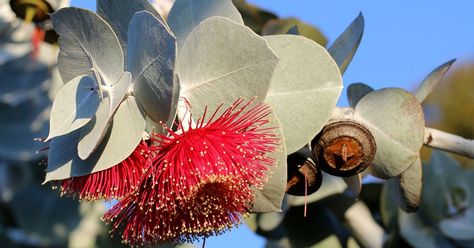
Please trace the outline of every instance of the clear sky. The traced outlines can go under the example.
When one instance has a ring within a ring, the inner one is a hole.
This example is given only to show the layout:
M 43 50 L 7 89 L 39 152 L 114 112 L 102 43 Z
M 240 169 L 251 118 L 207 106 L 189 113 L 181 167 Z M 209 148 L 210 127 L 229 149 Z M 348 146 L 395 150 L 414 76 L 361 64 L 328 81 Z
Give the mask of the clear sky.
M 441 1 L 425 0 L 372 1 L 366 0 L 355 1 L 353 0 L 327 1 L 313 0 L 247 0 L 282 17 L 297 17 L 320 28 L 331 44 L 338 36 L 361 11 L 365 18 L 365 30 L 363 39 L 356 55 L 344 76 L 345 86 L 354 82 L 364 82 L 375 88 L 392 87 L 400 87 L 409 90 L 415 89 L 417 85 L 432 69 L 453 58 L 458 58 L 455 67 L 468 62 L 474 62 L 474 1 L 468 0 Z M 256 236 L 244 226 L 222 236 L 210 238 L 206 241 L 206 248 L 216 248 L 220 247 L 231 248 L 237 247 L 254 248 L 264 247 L 264 240 Z M 72 0 L 72 5 L 95 9 L 95 0 Z M 345 90 L 339 104 L 346 105 Z

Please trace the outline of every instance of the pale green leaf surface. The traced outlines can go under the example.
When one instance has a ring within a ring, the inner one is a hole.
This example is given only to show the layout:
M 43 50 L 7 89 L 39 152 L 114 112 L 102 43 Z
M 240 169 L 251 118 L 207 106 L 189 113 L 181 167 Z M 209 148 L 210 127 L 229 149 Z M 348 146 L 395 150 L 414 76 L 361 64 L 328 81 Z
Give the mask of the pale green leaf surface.
M 458 162 L 444 152 L 433 150 L 429 165 L 423 166 L 423 196 L 422 203 L 419 211 L 432 220 L 437 222 L 447 217 L 449 211 L 453 208 L 452 203 L 452 197 L 451 188 L 457 187 L 460 188 L 464 188 L 461 184 L 464 180 L 464 174 L 460 167 L 459 162 Z
M 98 90 L 98 86 L 94 79 L 87 76 L 78 76 L 62 87 L 62 88 L 58 93 L 53 103 L 51 111 L 49 135 L 47 139 L 48 140 L 54 137 L 66 134 L 82 127 L 88 123 L 94 116 L 100 104 L 100 98 Z
M 327 40 L 325 36 L 321 32 L 320 30 L 313 26 L 307 23 L 301 21 L 295 18 L 286 18 L 284 19 L 273 19 L 268 21 L 263 27 L 262 31 L 262 35 L 269 35 L 286 34 L 291 29 L 296 26 L 297 28 L 298 34 L 314 41 L 323 46 L 327 45 Z
M 422 167 L 422 163 L 419 155 L 417 158 L 408 169 L 399 175 L 396 181 L 398 194 L 400 203 L 400 207 L 407 212 L 412 212 L 417 210 L 421 202 L 422 188 L 423 184 L 422 177 L 423 179 Z
M 415 96 L 421 104 L 429 95 L 436 86 L 442 79 L 446 73 L 450 68 L 452 65 L 456 60 L 455 59 L 447 62 L 441 65 L 431 72 L 422 82 L 419 87 L 415 92 Z
M 348 86 L 347 91 L 347 96 L 349 104 L 352 108 L 356 108 L 355 107 L 359 101 L 361 99 L 366 95 L 371 92 L 375 90 L 374 89 L 367 85 L 363 83 L 353 83 Z
M 267 100 L 275 111 L 281 122 L 286 141 L 287 150 L 289 154 L 295 152 L 312 140 L 324 126 L 331 116 L 342 89 L 342 79 L 338 67 L 324 48 L 311 40 L 302 36 L 288 35 L 265 36 L 265 38 L 270 46 L 280 59 L 275 70 L 267 97 Z
M 108 169 L 119 163 L 128 157 L 134 150 L 142 139 L 143 131 L 145 127 L 145 122 L 144 117 L 139 108 L 134 97 L 127 97 L 125 101 L 121 103 L 113 119 L 113 123 L 109 132 L 97 150 L 88 159 L 84 160 L 80 159 L 77 154 L 77 144 L 81 135 L 79 130 L 63 136 L 57 137 L 51 141 L 48 158 L 48 167 L 45 182 L 56 180 L 60 180 L 72 177 L 81 176 Z
M 174 71 L 176 56 L 176 38 L 167 29 L 163 23 L 148 12 L 144 11 L 135 14 L 131 22 L 128 35 L 129 39 L 128 62 L 128 69 L 132 74 L 134 89 L 134 95 L 144 109 L 146 114 L 154 121 L 158 123 L 161 121 L 165 122 L 169 119 L 170 115 L 174 115 L 174 110 L 170 109 L 177 104 L 172 102 L 178 100 L 178 92 L 173 90 L 178 82 L 175 78 Z
M 474 240 L 474 207 L 471 206 L 467 209 L 461 214 L 453 217 L 444 219 L 439 223 L 439 227 L 442 233 L 450 238 L 460 240 Z
M 36 151 L 44 148 L 45 144 L 38 141 L 34 141 L 35 138 L 47 136 L 49 127 L 48 125 L 50 113 L 50 102 L 47 96 L 47 92 L 41 92 L 37 100 L 28 100 L 23 102 L 17 106 L 11 106 L 0 104 L 0 157 L 6 160 L 31 162 L 33 159 L 37 159 L 43 157 L 44 153 L 36 153 Z
M 251 212 L 256 213 L 263 213 L 280 211 L 286 187 L 287 175 L 287 166 L 286 153 L 287 155 L 283 134 L 281 130 L 278 118 L 274 114 L 270 114 L 270 122 L 265 126 L 272 127 L 277 127 L 275 131 L 281 139 L 280 147 L 273 153 L 268 155 L 275 159 L 275 163 L 268 173 L 269 179 L 264 185 L 262 190 L 254 189 L 255 195 L 255 199 L 252 207 Z
M 417 248 L 436 247 L 454 247 L 441 233 L 432 227 L 424 223 L 420 216 L 416 213 L 409 214 L 404 212 L 400 210 L 398 213 L 399 217 L 399 224 L 401 236 L 411 245 Z
M 147 11 L 161 21 L 161 23 L 166 23 L 157 11 L 148 0 L 97 0 L 97 12 L 101 17 L 105 19 L 112 28 L 117 36 L 119 41 L 125 57 L 127 57 L 127 46 L 129 27 L 130 22 L 136 12 L 139 12 L 144 10 Z M 147 37 L 147 33 L 142 33 L 142 37 Z
M 233 4 L 231 0 L 176 0 L 169 13 L 167 20 L 172 31 L 177 38 L 178 44 L 178 48 L 182 47 L 185 41 L 194 28 L 198 26 L 202 22 L 208 18 L 216 16 L 225 17 L 238 24 L 243 25 L 244 23 L 240 14 L 237 9 Z
M 362 14 L 359 14 L 358 16 L 340 36 L 336 40 L 328 49 L 328 51 L 336 62 L 339 67 L 342 74 L 345 72 L 354 55 L 356 52 L 362 38 L 364 29 L 364 18 Z
M 100 80 L 99 84 L 111 85 L 119 79 L 123 70 L 124 64 L 123 54 L 118 40 L 112 29 L 103 19 L 93 12 L 88 10 L 70 7 L 61 9 L 53 14 L 52 13 L 51 19 L 55 30 L 59 35 L 60 52 L 58 57 L 59 71 L 64 82 L 68 82 L 77 76 L 84 75 L 89 75 L 93 71 L 100 76 Z
M 248 100 L 258 97 L 254 102 L 263 102 L 266 96 L 275 67 L 278 61 L 277 57 L 268 46 L 264 39 L 254 33 L 247 27 L 237 24 L 226 18 L 220 17 L 212 17 L 203 22 L 191 32 L 178 57 L 177 73 L 181 84 L 181 96 L 186 98 L 191 105 L 193 116 L 197 118 L 202 115 L 206 106 L 213 111 L 223 103 L 229 105 L 240 98 Z
M 388 88 L 371 92 L 362 98 L 358 103 L 355 109 L 355 119 L 363 123 L 371 132 L 375 139 L 377 145 L 377 149 L 374 161 L 370 168 L 372 175 L 382 178 L 388 178 L 397 176 L 409 168 L 418 156 L 424 137 L 424 117 L 422 109 L 419 103 L 413 95 L 401 89 L 395 88 Z
M 94 118 L 81 129 L 81 137 L 78 146 L 78 154 L 81 159 L 87 159 L 97 148 L 106 134 L 114 115 L 125 96 L 131 84 L 131 74 L 128 72 L 124 72 L 118 82 L 110 88 L 95 114 Z

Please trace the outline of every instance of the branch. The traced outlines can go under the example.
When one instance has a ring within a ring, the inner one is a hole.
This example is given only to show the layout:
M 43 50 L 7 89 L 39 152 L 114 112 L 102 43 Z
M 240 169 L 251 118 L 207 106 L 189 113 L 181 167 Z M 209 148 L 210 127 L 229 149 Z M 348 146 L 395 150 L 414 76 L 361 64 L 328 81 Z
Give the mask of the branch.
M 347 224 L 349 228 L 352 232 L 354 236 L 360 243 L 364 247 L 373 248 L 377 248 L 382 247 L 386 239 L 385 233 L 382 227 L 375 222 L 369 210 L 365 204 L 361 201 L 357 201 L 356 203 L 347 210 L 344 217 Z
M 462 137 L 452 134 L 435 129 L 429 128 L 425 128 L 425 133 L 424 144 L 429 147 L 450 152 L 465 156 L 471 159 L 474 159 L 474 140 L 466 139 Z

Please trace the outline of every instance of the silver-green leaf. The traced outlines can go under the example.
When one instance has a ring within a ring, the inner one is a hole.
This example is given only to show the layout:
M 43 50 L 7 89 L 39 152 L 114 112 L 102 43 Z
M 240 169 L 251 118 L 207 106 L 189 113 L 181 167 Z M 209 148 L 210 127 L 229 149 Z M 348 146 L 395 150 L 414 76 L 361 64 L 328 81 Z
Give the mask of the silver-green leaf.
M 367 85 L 363 83 L 353 83 L 348 86 L 347 91 L 347 96 L 349 104 L 352 108 L 356 108 L 355 107 L 359 101 L 361 99 L 366 95 L 371 92 L 375 90 L 374 89 Z
M 145 122 L 144 117 L 136 102 L 135 98 L 130 96 L 123 101 L 114 116 L 112 125 L 110 130 L 97 150 L 86 160 L 82 160 L 77 154 L 77 145 L 81 136 L 80 129 L 66 135 L 54 138 L 50 144 L 47 173 L 45 182 L 55 180 L 60 180 L 72 177 L 81 176 L 108 169 L 119 163 L 128 157 L 134 150 L 142 139 Z
M 128 37 L 128 69 L 132 74 L 134 89 L 134 95 L 138 101 L 143 107 L 146 113 L 151 119 L 157 123 L 161 121 L 166 122 L 170 116 L 175 114 L 171 106 L 176 106 L 175 102 L 179 99 L 177 93 L 173 90 L 178 82 L 175 78 L 174 71 L 176 56 L 176 38 L 159 19 L 155 18 L 152 14 L 146 11 L 142 11 L 135 14 L 131 22 Z
M 420 157 L 418 157 L 407 170 L 400 174 L 396 180 L 397 189 L 398 197 L 399 195 L 400 207 L 406 212 L 413 212 L 417 210 L 421 202 L 422 188 L 423 183 L 422 180 L 422 163 Z
M 356 52 L 362 38 L 364 29 L 364 18 L 361 12 L 358 16 L 340 36 L 336 40 L 328 49 L 328 51 L 336 62 L 339 67 L 342 75 L 345 72 L 354 55 Z
M 276 128 L 275 131 L 281 139 L 280 147 L 273 153 L 268 155 L 275 159 L 275 166 L 270 168 L 270 173 L 268 173 L 269 179 L 264 185 L 262 190 L 255 189 L 255 199 L 251 211 L 255 213 L 265 213 L 279 211 L 281 210 L 282 201 L 285 194 L 287 175 L 287 164 L 286 155 L 287 153 L 282 131 L 279 127 L 280 125 L 279 120 L 274 114 L 270 114 L 270 122 L 266 126 Z
M 114 31 L 117 36 L 123 51 L 124 56 L 127 57 L 127 46 L 129 27 L 130 22 L 136 12 L 144 11 L 144 10 L 148 12 L 158 19 L 163 23 L 165 23 L 163 19 L 157 11 L 148 0 L 97 0 L 97 13 L 108 22 Z M 147 33 L 143 33 L 142 36 L 147 37 Z
M 199 25 L 203 21 L 210 17 L 217 16 L 228 18 L 234 22 L 243 25 L 244 23 L 242 18 L 236 7 L 233 4 L 231 0 L 176 0 L 168 15 L 168 24 L 178 40 L 178 48 L 182 47 L 187 37 L 195 27 Z
M 424 101 L 429 95 L 436 86 L 442 79 L 447 72 L 455 61 L 457 60 L 453 59 L 441 65 L 431 72 L 423 81 L 420 85 L 418 89 L 414 93 L 416 97 L 420 103 Z
M 201 117 L 206 106 L 210 109 L 215 109 L 222 104 L 230 104 L 240 98 L 249 100 L 257 97 L 256 102 L 261 102 L 265 99 L 278 58 L 268 46 L 265 40 L 246 27 L 233 22 L 229 18 L 217 17 L 212 17 L 203 22 L 191 32 L 178 57 L 177 73 L 181 84 L 181 96 L 186 98 L 191 103 L 193 116 Z
M 265 38 L 272 49 L 280 59 L 273 76 L 267 97 L 267 101 L 271 104 L 281 122 L 286 142 L 287 150 L 289 154 L 295 152 L 309 142 L 320 131 L 330 118 L 342 90 L 342 79 L 338 67 L 327 52 L 325 48 L 311 40 L 302 36 L 290 35 L 265 36 Z
M 128 72 L 124 72 L 118 82 L 110 87 L 106 95 L 95 114 L 94 118 L 81 129 L 81 138 L 78 145 L 78 154 L 80 158 L 87 159 L 97 148 L 106 134 L 109 126 L 117 109 L 124 98 L 131 84 L 131 74 Z
M 396 88 L 388 88 L 371 92 L 362 98 L 358 103 L 355 109 L 355 119 L 361 122 L 370 130 L 374 137 L 377 145 L 377 149 L 374 161 L 370 168 L 372 175 L 382 178 L 388 178 L 397 176 L 409 168 L 418 156 L 420 148 L 423 144 L 425 123 L 422 109 L 419 103 L 415 97 L 404 90 Z
M 80 75 L 98 75 L 99 85 L 111 85 L 119 79 L 122 73 L 124 65 L 124 60 L 122 51 L 118 40 L 111 27 L 100 17 L 95 13 L 88 10 L 70 7 L 61 9 L 53 14 L 51 17 L 54 29 L 59 35 L 60 52 L 58 58 L 59 69 L 63 81 L 67 82 Z
M 50 120 L 50 130 L 47 140 L 57 136 L 63 135 L 78 129 L 87 124 L 94 116 L 100 104 L 100 98 L 97 84 L 94 79 L 87 76 L 78 76 L 62 87 L 62 88 L 58 93 L 53 103 Z

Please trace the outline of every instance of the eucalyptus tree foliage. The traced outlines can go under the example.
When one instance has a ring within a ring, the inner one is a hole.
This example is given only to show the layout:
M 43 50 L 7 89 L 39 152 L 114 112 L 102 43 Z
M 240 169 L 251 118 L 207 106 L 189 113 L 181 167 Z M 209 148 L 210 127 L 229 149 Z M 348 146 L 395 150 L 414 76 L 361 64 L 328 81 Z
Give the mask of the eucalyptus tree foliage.
M 59 154 L 65 155 L 49 161 L 49 172 L 46 180 L 56 180 L 85 174 L 110 168 L 130 155 L 142 138 L 145 127 L 144 113 L 153 118 L 156 122 L 165 121 L 169 118 L 172 102 L 177 100 L 173 88 L 175 83 L 173 71 L 176 52 L 174 48 L 175 39 L 157 13 L 148 12 L 149 4 L 145 1 L 122 1 L 122 6 L 111 5 L 104 1 L 98 1 L 99 15 L 90 11 L 74 8 L 62 9 L 52 16 L 53 25 L 60 36 L 59 70 L 65 84 L 56 99 L 59 102 L 54 104 L 51 119 L 71 120 L 63 123 L 56 129 L 51 129 L 49 139 L 53 138 L 49 157 Z M 74 152 L 60 152 L 64 147 L 56 144 L 55 137 L 60 144 L 64 139 L 72 143 Z M 121 16 L 120 8 L 131 7 L 139 12 Z M 86 163 L 93 168 L 87 169 L 77 167 L 80 163 Z M 135 33 L 138 26 L 142 26 L 141 36 Z M 67 107 L 70 111 L 56 111 L 54 107 L 63 109 Z M 150 100 L 157 101 L 162 108 L 153 105 Z M 129 45 L 123 49 L 119 41 L 125 42 Z M 128 28 L 128 22 L 133 27 L 125 33 L 124 28 Z M 128 53 L 128 61 L 124 60 L 124 50 Z M 84 25 L 88 25 L 88 32 L 82 32 Z M 112 26 L 103 19 L 112 21 Z M 161 48 L 170 52 L 162 53 Z M 119 32 L 120 40 L 117 36 L 115 32 Z M 134 98 L 131 92 L 137 92 Z M 69 86 L 72 82 L 77 85 Z
M 445 153 L 436 151 L 433 152 L 429 163 L 423 166 L 424 177 L 423 180 L 423 191 L 420 208 L 417 213 L 409 214 L 402 211 L 397 211 L 396 206 L 393 202 L 397 198 L 391 189 L 392 185 L 386 185 L 384 190 L 386 195 L 383 200 L 382 214 L 384 218 L 384 222 L 392 222 L 397 224 L 402 237 L 413 247 L 422 247 L 443 245 L 443 247 L 470 247 L 474 244 L 473 223 L 472 215 L 474 203 L 473 193 L 474 187 L 472 183 L 474 174 L 472 169 L 465 169 L 461 168 L 458 162 Z

